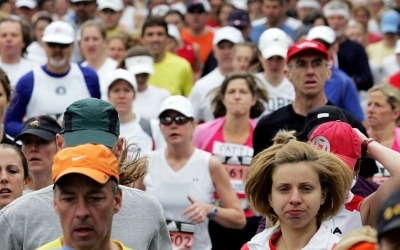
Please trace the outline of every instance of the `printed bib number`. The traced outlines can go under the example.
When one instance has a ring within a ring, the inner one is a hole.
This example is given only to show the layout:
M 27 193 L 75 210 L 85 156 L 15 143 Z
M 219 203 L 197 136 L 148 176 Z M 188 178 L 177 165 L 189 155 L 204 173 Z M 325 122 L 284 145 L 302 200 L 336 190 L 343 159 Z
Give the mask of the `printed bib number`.
M 191 223 L 181 222 L 177 221 L 167 220 L 167 225 L 170 235 L 173 250 L 190 250 L 193 244 L 194 237 L 195 225 Z
M 238 165 L 232 165 L 224 164 L 225 168 L 230 178 L 230 179 L 239 180 L 243 180 L 245 179 L 247 174 L 248 166 Z
M 174 232 L 170 232 L 170 236 L 172 244 L 172 248 L 175 250 L 190 250 L 193 244 L 193 240 L 194 236 L 193 233 Z

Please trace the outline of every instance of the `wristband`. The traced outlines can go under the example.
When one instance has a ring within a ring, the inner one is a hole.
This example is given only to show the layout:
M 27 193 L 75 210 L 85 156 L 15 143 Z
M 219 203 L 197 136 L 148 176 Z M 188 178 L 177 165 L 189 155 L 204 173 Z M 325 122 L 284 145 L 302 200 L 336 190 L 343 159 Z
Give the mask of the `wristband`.
M 364 140 L 361 145 L 361 157 L 363 158 L 367 158 L 367 153 L 368 145 L 372 142 L 377 140 L 374 138 L 368 138 Z

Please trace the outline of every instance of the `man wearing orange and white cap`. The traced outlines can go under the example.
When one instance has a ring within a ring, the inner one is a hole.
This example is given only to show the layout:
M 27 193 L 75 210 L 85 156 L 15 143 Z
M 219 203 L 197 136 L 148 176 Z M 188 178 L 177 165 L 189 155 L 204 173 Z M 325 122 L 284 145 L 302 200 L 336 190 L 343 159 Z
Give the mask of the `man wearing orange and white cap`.
M 129 250 L 119 241 L 115 240 L 111 240 L 111 227 L 114 213 L 118 213 L 122 205 L 122 191 L 118 188 L 119 175 L 117 159 L 110 149 L 103 145 L 85 144 L 74 147 L 66 148 L 58 152 L 54 157 L 53 170 L 54 192 L 54 207 L 59 216 L 63 234 L 59 238 L 40 247 L 39 250 L 50 249 L 59 249 L 63 247 L 69 247 L 73 249 L 114 249 Z

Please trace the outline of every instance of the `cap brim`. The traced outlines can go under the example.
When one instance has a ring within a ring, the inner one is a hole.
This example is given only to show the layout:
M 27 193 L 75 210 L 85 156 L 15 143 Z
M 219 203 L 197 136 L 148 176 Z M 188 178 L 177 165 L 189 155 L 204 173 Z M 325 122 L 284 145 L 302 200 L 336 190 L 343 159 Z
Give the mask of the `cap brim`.
M 105 184 L 110 178 L 110 176 L 109 176 L 104 173 L 94 169 L 83 167 L 70 167 L 60 173 L 54 181 L 55 184 L 59 179 L 69 174 L 81 174 L 86 176 L 101 184 Z
M 282 58 L 286 58 L 287 53 L 287 49 L 282 48 L 277 46 L 269 46 L 261 52 L 263 57 L 263 58 L 267 59 L 272 57 L 275 56 L 281 56 Z
M 32 129 L 28 129 L 22 133 L 18 135 L 14 138 L 14 141 L 18 141 L 23 139 L 26 135 L 34 135 L 39 137 L 48 141 L 51 141 L 55 139 L 56 135 L 56 134 L 44 130 Z
M 131 72 L 136 75 L 137 74 L 145 73 L 150 74 L 150 75 L 154 73 L 154 68 L 150 66 L 145 65 L 141 64 L 143 65 L 135 65 L 131 67 L 127 67 L 127 70 Z
M 87 143 L 100 144 L 104 145 L 108 147 L 112 148 L 116 145 L 117 136 L 113 134 L 104 131 L 98 130 L 77 130 L 79 131 L 67 132 L 63 134 L 65 143 L 68 146 L 75 146 Z
M 381 228 L 377 228 L 378 234 L 378 238 L 380 238 L 385 234 L 393 230 L 399 229 L 400 227 L 400 217 L 398 217 L 387 223 Z
M 48 36 L 43 36 L 42 41 L 47 43 L 51 43 L 68 44 L 72 44 L 74 41 L 74 39 L 69 37 L 57 35 L 50 35 Z
M 191 118 L 195 117 L 194 116 L 194 114 L 187 112 L 186 112 L 180 107 L 172 105 L 169 105 L 171 106 L 161 109 L 160 108 L 159 115 L 160 117 L 161 115 L 161 114 L 168 110 L 176 111 L 176 112 L 180 113 L 185 116 Z

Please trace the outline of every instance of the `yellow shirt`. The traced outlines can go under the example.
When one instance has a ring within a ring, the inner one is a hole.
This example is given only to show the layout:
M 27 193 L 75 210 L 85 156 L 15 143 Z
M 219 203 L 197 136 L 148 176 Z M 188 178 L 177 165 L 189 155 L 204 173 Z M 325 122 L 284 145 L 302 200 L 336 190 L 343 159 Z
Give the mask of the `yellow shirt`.
M 63 248 L 63 246 L 61 240 L 61 236 L 55 240 L 48 243 L 36 249 L 37 250 L 62 250 Z M 134 250 L 123 245 L 120 241 L 114 240 L 111 241 L 115 243 L 119 246 L 119 249 L 124 250 Z
M 369 60 L 370 60 L 378 67 L 382 67 L 382 63 L 384 58 L 394 53 L 394 47 L 389 47 L 385 45 L 383 41 L 381 41 L 367 45 L 366 50 Z
M 167 90 L 173 95 L 181 95 L 188 96 L 190 92 L 193 85 L 193 73 L 190 65 L 188 61 L 180 57 L 169 52 L 166 52 L 163 60 L 159 62 L 154 62 L 154 71 L 155 73 L 150 76 L 148 82 L 153 85 L 159 87 L 163 88 Z

